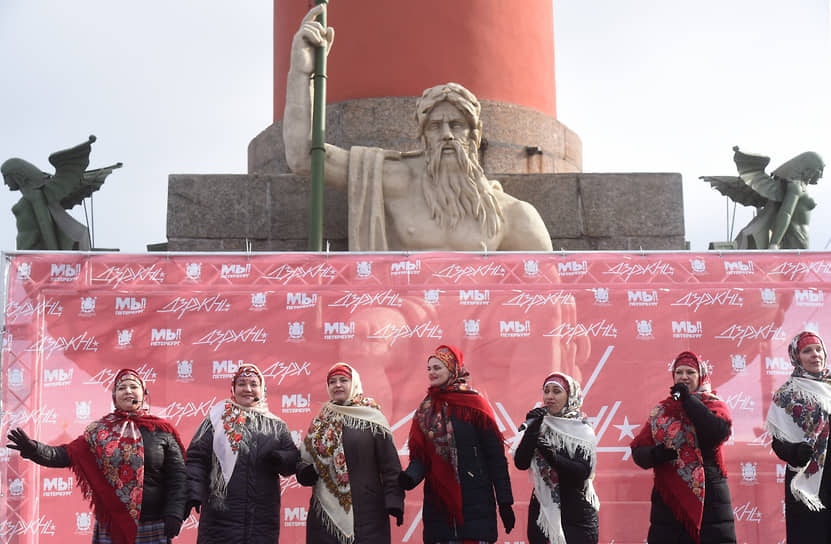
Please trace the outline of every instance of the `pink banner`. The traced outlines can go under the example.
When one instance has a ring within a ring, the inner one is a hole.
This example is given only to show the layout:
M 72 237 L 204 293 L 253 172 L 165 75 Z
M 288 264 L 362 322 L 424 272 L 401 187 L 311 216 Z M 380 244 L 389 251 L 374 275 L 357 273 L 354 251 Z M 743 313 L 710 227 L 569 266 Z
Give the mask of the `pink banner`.
M 831 276 L 831 253 L 765 253 L 712 254 L 504 254 L 324 255 L 309 254 L 153 256 L 147 255 L 7 254 L 8 284 L 2 352 L 2 436 L 17 425 L 46 443 L 64 443 L 81 434 L 87 424 L 111 410 L 109 386 L 118 367 L 139 368 L 148 382 L 153 413 L 171 419 L 187 442 L 214 402 L 228 396 L 231 375 L 241 362 L 255 362 L 266 374 L 270 409 L 286 421 L 299 442 L 313 416 L 326 399 L 325 372 L 332 363 L 345 360 L 360 370 L 366 393 L 378 400 L 391 423 L 405 467 L 409 417 L 426 392 L 426 355 L 441 342 L 457 345 L 464 352 L 474 385 L 491 402 L 510 448 L 516 440 L 516 427 L 541 396 L 541 380 L 550 371 L 559 369 L 579 379 L 585 392 L 584 411 L 593 418 L 599 447 L 596 487 L 600 500 L 601 543 L 642 543 L 647 532 L 652 474 L 633 464 L 627 447 L 653 405 L 666 396 L 672 381 L 668 365 L 676 353 L 690 348 L 712 365 L 714 387 L 732 409 L 733 434 L 725 449 L 739 542 L 784 542 L 783 487 L 785 465 L 772 454 L 763 424 L 772 393 L 791 373 L 785 346 L 792 335 L 806 327 L 824 333 L 831 324 L 824 310 L 824 291 Z M 37 467 L 4 447 L 0 449 L 0 542 L 90 542 L 93 521 L 69 470 Z M 303 542 L 310 490 L 284 478 L 282 542 Z M 511 469 L 518 527 L 499 542 L 524 542 L 530 484 L 526 473 Z M 421 542 L 421 486 L 407 495 L 404 526 L 393 530 L 394 542 Z M 178 542 L 196 542 L 196 517 L 187 519 Z

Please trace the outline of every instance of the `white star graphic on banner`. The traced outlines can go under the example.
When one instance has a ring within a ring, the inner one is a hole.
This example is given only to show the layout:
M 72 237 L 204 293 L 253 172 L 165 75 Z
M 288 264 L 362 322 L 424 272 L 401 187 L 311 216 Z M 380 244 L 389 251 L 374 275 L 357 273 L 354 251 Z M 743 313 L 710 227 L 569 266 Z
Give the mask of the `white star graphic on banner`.
M 637 425 L 630 425 L 628 421 L 628 417 L 624 415 L 624 423 L 621 425 L 612 425 L 621 431 L 619 441 L 623 439 L 626 435 L 633 439 L 635 438 L 632 430 L 638 427 Z

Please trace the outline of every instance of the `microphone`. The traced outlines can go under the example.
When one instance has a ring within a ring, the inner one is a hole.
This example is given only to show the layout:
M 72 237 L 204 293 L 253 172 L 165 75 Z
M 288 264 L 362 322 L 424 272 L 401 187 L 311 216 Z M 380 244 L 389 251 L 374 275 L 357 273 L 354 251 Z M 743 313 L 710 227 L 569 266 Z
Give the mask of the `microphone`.
M 139 401 L 137 399 L 133 399 L 132 402 L 132 403 L 134 406 L 139 404 Z
M 681 397 L 680 391 L 676 391 L 674 392 L 673 392 L 671 396 L 672 396 L 673 400 L 677 400 L 676 401 L 680 400 L 680 395 Z
M 533 423 L 536 418 L 529 418 L 519 426 L 518 431 L 518 432 L 522 432 L 525 431 L 530 424 Z
M 254 397 L 253 401 L 255 402 L 259 402 L 260 400 L 260 398 L 258 397 Z

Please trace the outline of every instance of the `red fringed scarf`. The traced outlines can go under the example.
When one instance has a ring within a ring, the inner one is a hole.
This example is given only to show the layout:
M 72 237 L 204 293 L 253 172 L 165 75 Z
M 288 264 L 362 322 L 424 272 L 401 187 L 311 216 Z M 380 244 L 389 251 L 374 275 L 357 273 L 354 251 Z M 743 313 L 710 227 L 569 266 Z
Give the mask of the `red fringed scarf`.
M 705 478 L 702 455 L 697 443 L 695 428 L 683 408 L 680 401 L 668 397 L 651 410 L 649 419 L 632 442 L 630 447 L 651 446 L 661 444 L 678 452 L 678 459 L 654 467 L 654 484 L 665 503 L 696 541 L 700 542 L 700 532 L 705 494 Z M 731 422 L 728 406 L 712 392 L 699 391 L 692 394 L 700 398 L 708 409 L 717 416 Z M 722 443 L 715 449 L 715 462 L 722 474 L 727 475 L 722 452 Z
M 420 461 L 425 467 L 426 475 L 436 500 L 446 507 L 449 519 L 459 524 L 463 523 L 461 488 L 458 473 L 458 461 L 454 435 L 450 416 L 454 417 L 485 431 L 495 433 L 502 441 L 502 435 L 498 428 L 492 409 L 481 395 L 464 385 L 464 388 L 449 386 L 444 389 L 431 387 L 414 416 L 409 435 L 409 447 L 411 459 Z
M 174 426 L 165 420 L 149 414 L 145 408 L 134 412 L 116 410 L 88 426 L 83 435 L 64 445 L 70 457 L 71 468 L 76 476 L 84 496 L 91 504 L 97 521 L 107 529 L 115 544 L 134 544 L 139 520 L 143 493 L 144 461 L 144 449 L 139 427 L 152 431 L 159 430 L 173 434 L 184 456 L 185 448 Z

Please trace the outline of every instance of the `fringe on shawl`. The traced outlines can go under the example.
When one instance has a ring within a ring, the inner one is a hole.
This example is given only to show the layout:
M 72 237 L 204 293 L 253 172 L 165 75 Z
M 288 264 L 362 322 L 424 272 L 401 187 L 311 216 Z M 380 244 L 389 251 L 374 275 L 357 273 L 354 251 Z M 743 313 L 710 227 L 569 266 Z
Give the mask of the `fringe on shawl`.
M 548 520 L 542 508 L 541 507 L 536 522 L 537 526 L 545 536 L 549 544 L 567 544 L 564 533 L 561 528 L 560 532 L 555 532 L 554 527 L 548 523 Z M 560 524 L 562 528 L 562 520 Z
M 805 472 L 805 467 L 801 468 L 791 480 L 790 489 L 795 498 L 796 498 L 806 506 L 809 510 L 816 511 L 824 510 L 825 506 L 817 496 L 808 494 L 796 486 L 795 483 L 799 480 L 796 478 Z
M 592 483 L 597 462 L 595 441 L 568 436 L 560 432 L 549 432 L 544 434 L 544 440 L 555 449 L 564 449 L 570 457 L 574 457 L 578 455 L 590 461 L 590 469 L 591 473 L 589 477 L 586 481 L 582 490 L 584 496 L 588 503 L 598 512 L 600 507 L 600 502 Z
M 339 414 L 343 419 L 343 424 L 345 426 L 359 430 L 368 430 L 373 434 L 388 437 L 392 437 L 392 429 L 386 428 L 382 425 L 359 418 L 343 414 Z
M 319 518 L 324 529 L 338 540 L 342 544 L 352 544 L 355 539 L 354 533 L 352 536 L 348 536 L 342 533 L 325 510 L 320 502 L 316 500 L 313 493 L 312 498 L 312 510 Z
M 65 445 L 71 461 L 70 468 L 74 474 L 84 497 L 91 505 L 95 519 L 108 530 L 115 544 L 134 544 L 137 528 L 137 522 L 128 513 L 101 471 L 98 467 L 89 445 L 83 435 Z M 105 497 L 95 492 L 96 488 L 110 496 Z M 112 512 L 111 506 L 121 509 Z
M 673 517 L 681 523 L 696 542 L 700 542 L 700 526 L 701 520 L 692 520 L 682 506 L 681 502 L 678 498 L 673 496 L 668 485 L 666 485 L 667 479 L 658 477 L 658 471 L 663 467 L 657 467 L 654 469 L 654 487 L 658 492 L 666 506 L 672 511 Z M 676 469 L 670 468 L 674 473 Z
M 592 441 L 571 437 L 566 437 L 562 432 L 548 432 L 543 435 L 546 443 L 556 449 L 564 449 L 572 458 L 576 455 L 580 455 L 590 460 L 592 473 L 594 471 L 596 463 L 595 445 Z

